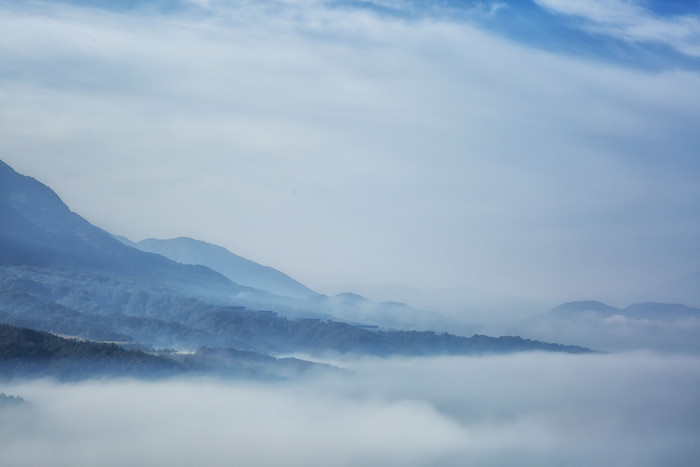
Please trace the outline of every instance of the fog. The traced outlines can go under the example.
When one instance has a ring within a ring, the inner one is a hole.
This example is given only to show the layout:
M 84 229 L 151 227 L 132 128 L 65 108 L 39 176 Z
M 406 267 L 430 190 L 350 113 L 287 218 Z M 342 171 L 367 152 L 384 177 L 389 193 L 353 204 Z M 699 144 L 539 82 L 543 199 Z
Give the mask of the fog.
M 577 356 L 535 353 L 505 356 L 392 359 L 346 359 L 335 361 L 348 371 L 283 383 L 263 383 L 201 379 L 148 382 L 127 380 L 61 384 L 49 381 L 17 382 L 0 386 L 1 391 L 22 396 L 28 402 L 20 407 L 0 407 L 0 448 L 4 466 L 227 465 L 288 466 L 389 465 L 609 465 L 626 466 L 665 465 L 697 465 L 700 454 L 700 401 L 696 395 L 700 380 L 700 357 L 638 353 Z

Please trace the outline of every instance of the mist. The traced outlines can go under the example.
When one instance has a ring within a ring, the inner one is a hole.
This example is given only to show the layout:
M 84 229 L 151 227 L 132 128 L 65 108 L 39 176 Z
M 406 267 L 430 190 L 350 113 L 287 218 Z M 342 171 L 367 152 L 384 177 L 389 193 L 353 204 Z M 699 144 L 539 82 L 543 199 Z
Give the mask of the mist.
M 619 466 L 696 465 L 700 456 L 700 402 L 696 394 L 700 379 L 700 360 L 697 356 L 636 353 L 577 356 L 533 353 L 504 356 L 379 359 L 345 358 L 334 361 L 347 371 L 280 383 L 263 383 L 210 379 L 183 379 L 155 382 L 127 380 L 59 384 L 48 380 L 16 382 L 2 386 L 0 390 L 23 397 L 28 402 L 18 407 L 0 407 L 0 448 L 5 466 L 26 466 L 221 465 L 290 466 L 397 465 L 615 465 Z

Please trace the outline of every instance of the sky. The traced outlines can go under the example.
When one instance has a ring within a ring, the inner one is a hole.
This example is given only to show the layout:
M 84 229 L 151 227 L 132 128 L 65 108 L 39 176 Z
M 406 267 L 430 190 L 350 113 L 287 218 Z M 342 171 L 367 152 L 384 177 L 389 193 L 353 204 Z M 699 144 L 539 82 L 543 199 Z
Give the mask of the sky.
M 700 424 L 697 388 L 700 381 L 700 360 L 687 355 L 623 354 L 574 355 L 524 353 L 498 356 L 344 360 L 351 373 L 277 384 L 204 379 L 151 382 L 124 380 L 57 384 L 50 381 L 17 381 L 3 385 L 3 392 L 24 398 L 28 403 L 18 407 L 0 407 L 0 443 L 4 464 L 12 467 L 50 465 L 63 467 L 143 465 L 156 466 L 275 466 L 282 464 L 289 466 L 484 466 L 565 465 L 569 466 L 612 465 L 623 467 L 672 466 L 696 466 L 700 450 L 697 442 Z
M 528 298 L 595 299 L 618 296 L 700 269 L 700 1 L 585 0 L 485 1 L 269 1 L 167 0 L 115 2 L 98 1 L 0 1 L 0 159 L 51 186 L 73 210 L 100 227 L 135 240 L 188 236 L 223 246 L 235 253 L 282 270 L 312 288 L 348 283 L 400 283 L 422 288 L 462 287 Z

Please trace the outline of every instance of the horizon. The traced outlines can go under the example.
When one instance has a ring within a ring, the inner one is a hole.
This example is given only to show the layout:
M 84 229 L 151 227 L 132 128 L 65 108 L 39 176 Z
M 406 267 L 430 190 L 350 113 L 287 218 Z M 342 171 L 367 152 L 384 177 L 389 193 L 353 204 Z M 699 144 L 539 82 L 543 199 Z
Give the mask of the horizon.
M 17 171 L 50 186 L 72 210 L 102 229 L 131 239 L 189 237 L 224 247 L 233 253 L 280 270 L 316 291 L 330 284 L 403 284 L 427 290 L 462 287 L 531 300 L 610 299 L 700 270 L 700 163 L 698 159 L 700 110 L 700 2 L 577 2 L 578 7 L 556 0 L 530 2 L 448 2 L 426 8 L 415 2 L 264 2 L 236 5 L 225 2 L 134 2 L 110 9 L 97 2 L 0 2 L 0 123 L 0 157 Z

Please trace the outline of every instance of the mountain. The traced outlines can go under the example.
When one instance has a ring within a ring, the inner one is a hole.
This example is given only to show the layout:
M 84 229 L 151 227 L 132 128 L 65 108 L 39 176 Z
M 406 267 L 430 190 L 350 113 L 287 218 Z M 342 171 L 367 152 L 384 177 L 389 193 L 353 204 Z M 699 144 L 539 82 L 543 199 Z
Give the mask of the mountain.
M 276 295 L 298 298 L 308 298 L 318 294 L 285 274 L 273 268 L 264 266 L 237 255 L 222 247 L 201 241 L 185 237 L 166 240 L 148 239 L 131 244 L 142 251 L 159 254 L 180 263 L 195 265 L 203 265 L 222 274 L 234 282 L 238 284 L 266 291 Z
M 696 308 L 700 308 L 700 271 L 695 271 L 656 285 L 650 286 L 643 289 L 627 295 L 623 300 L 629 302 L 647 302 L 680 303 L 691 306 Z
M 308 302 L 309 309 L 320 312 L 324 310 L 337 319 L 353 323 L 371 324 L 390 329 L 447 331 L 464 335 L 470 335 L 476 333 L 476 328 L 449 318 L 439 313 L 416 309 L 400 302 L 375 302 L 357 294 L 345 292 L 331 296 L 320 295 L 311 298 Z
M 550 316 L 567 317 L 573 317 L 587 313 L 593 313 L 599 316 L 611 316 L 617 314 L 622 314 L 624 310 L 608 305 L 598 301 L 589 300 L 585 301 L 577 301 L 564 303 L 549 311 Z
M 189 266 L 178 264 L 159 255 L 148 254 L 127 246 L 118 241 L 110 234 L 94 226 L 78 215 L 72 212 L 51 189 L 31 177 L 20 175 L 0 160 L 0 264 L 45 267 L 66 267 L 155 280 L 188 290 L 192 290 L 201 284 L 211 290 L 219 286 L 221 291 L 234 292 L 236 285 L 222 275 L 202 266 Z
M 674 321 L 682 319 L 690 319 L 695 318 L 700 319 L 700 309 L 680 304 L 651 302 L 643 303 L 635 303 L 630 305 L 623 309 L 607 305 L 597 301 L 577 301 L 573 302 L 568 302 L 558 306 L 550 311 L 548 315 L 564 318 L 573 318 L 580 317 L 587 314 L 593 314 L 599 317 L 604 318 L 614 316 L 622 316 L 629 319 L 659 321 Z
M 62 379 L 74 380 L 92 376 L 121 376 L 158 377 L 176 375 L 184 372 L 185 368 L 180 364 L 170 359 L 149 354 L 136 350 L 126 350 L 114 344 L 91 342 L 65 338 L 44 332 L 0 324 L 0 374 L 4 380 L 17 376 L 50 376 Z
M 80 380 L 89 378 L 122 377 L 160 378 L 188 374 L 211 374 L 259 379 L 282 379 L 299 376 L 310 370 L 331 367 L 293 358 L 277 358 L 254 352 L 223 348 L 213 349 L 204 347 L 193 353 L 182 354 L 172 351 L 161 351 L 157 354 L 136 350 L 128 350 L 112 343 L 103 343 L 63 337 L 46 332 L 0 324 L 0 381 L 18 377 L 39 376 L 44 377 L 49 376 L 62 380 Z
M 521 335 L 536 339 L 548 340 L 555 339 L 608 351 L 623 351 L 643 349 L 670 352 L 700 352 L 700 309 L 680 304 L 651 302 L 632 304 L 624 308 L 618 308 L 596 301 L 577 301 L 562 304 L 548 312 L 537 315 L 523 321 L 514 331 Z
M 53 191 L 33 178 L 18 174 L 4 163 L 0 165 L 0 321 L 90 339 L 114 340 L 133 345 L 195 349 L 203 346 L 229 348 L 258 353 L 324 352 L 329 351 L 385 355 L 396 354 L 419 355 L 442 353 L 510 352 L 528 350 L 583 352 L 587 349 L 512 337 L 463 336 L 429 331 L 390 330 L 360 325 L 384 320 L 372 318 L 391 308 L 389 319 L 406 325 L 420 314 L 400 303 L 375 304 L 354 294 L 331 297 L 314 295 L 307 299 L 283 297 L 238 284 L 205 266 L 181 264 L 157 254 L 144 252 L 124 244 L 71 211 Z M 359 323 L 338 322 L 331 314 L 336 312 L 347 320 L 360 319 Z
M 547 302 L 519 297 L 488 293 L 473 287 L 464 286 L 456 287 L 424 288 L 401 283 L 355 283 L 342 284 L 325 284 L 320 287 L 320 292 L 332 296 L 346 292 L 353 292 L 376 302 L 384 302 L 403 303 L 415 310 L 439 312 L 443 320 L 447 317 L 454 321 L 463 322 L 467 319 L 473 330 L 511 325 L 515 321 L 526 315 L 536 313 L 548 306 Z
M 461 332 L 467 329 L 436 313 L 429 313 L 394 304 L 361 303 L 355 306 L 343 301 L 319 295 L 283 273 L 233 254 L 224 248 L 191 239 L 182 238 L 162 241 L 150 239 L 136 244 L 122 237 L 116 237 L 94 226 L 68 208 L 53 191 L 33 178 L 18 173 L 0 160 L 0 266 L 28 266 L 88 271 L 140 282 L 137 287 L 148 289 L 157 286 L 178 293 L 221 304 L 234 304 L 255 309 L 272 309 L 287 317 L 338 319 L 400 329 L 437 329 Z
M 359 324 L 371 325 L 394 329 L 443 330 L 460 333 L 473 333 L 477 330 L 472 326 L 468 326 L 437 313 L 419 310 L 398 302 L 375 302 L 356 294 L 342 293 L 328 297 L 317 293 L 283 273 L 270 267 L 263 266 L 232 253 L 225 248 L 198 240 L 184 237 L 168 240 L 149 239 L 135 243 L 123 237 L 115 237 L 123 243 L 148 252 L 160 254 L 180 263 L 204 265 L 222 274 L 237 283 L 275 294 L 264 300 L 247 304 L 265 308 L 273 308 L 281 314 L 288 317 L 321 318 L 331 318 Z

